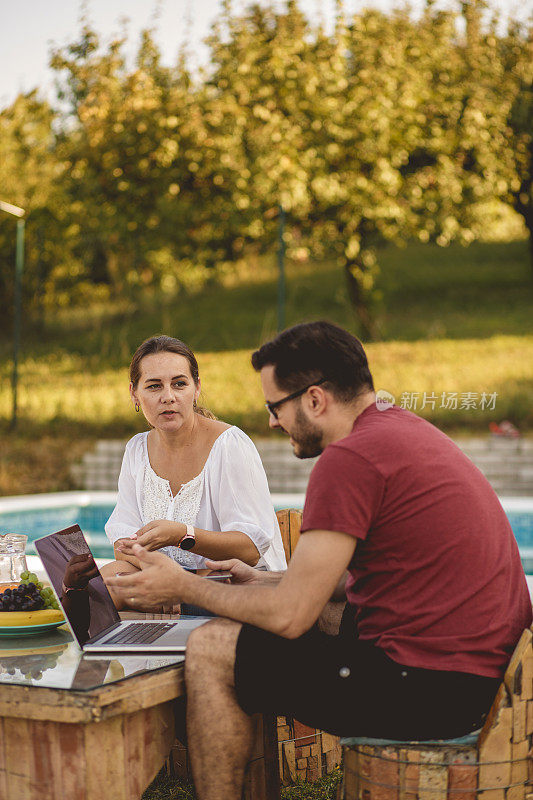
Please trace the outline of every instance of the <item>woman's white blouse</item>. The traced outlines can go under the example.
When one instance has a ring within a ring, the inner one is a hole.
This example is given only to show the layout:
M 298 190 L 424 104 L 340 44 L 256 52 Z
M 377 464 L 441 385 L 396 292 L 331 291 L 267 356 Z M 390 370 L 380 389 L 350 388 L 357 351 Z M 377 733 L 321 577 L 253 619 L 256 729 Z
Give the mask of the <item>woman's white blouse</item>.
M 121 538 L 128 538 L 146 523 L 159 519 L 167 519 L 193 525 L 201 529 L 212 531 L 240 531 L 249 536 L 259 551 L 260 558 L 256 566 L 274 570 L 286 569 L 286 561 L 278 524 L 271 500 L 266 477 L 259 455 L 252 441 L 242 430 L 234 426 L 221 433 L 215 441 L 203 469 L 195 478 L 183 485 L 176 495 L 172 495 L 169 482 L 156 474 L 150 465 L 147 446 L 147 432 L 137 434 L 127 443 L 118 482 L 118 495 L 117 504 L 104 528 L 111 543 Z M 161 550 L 183 565 L 192 568 L 205 568 L 204 557 L 172 547 L 166 547 Z

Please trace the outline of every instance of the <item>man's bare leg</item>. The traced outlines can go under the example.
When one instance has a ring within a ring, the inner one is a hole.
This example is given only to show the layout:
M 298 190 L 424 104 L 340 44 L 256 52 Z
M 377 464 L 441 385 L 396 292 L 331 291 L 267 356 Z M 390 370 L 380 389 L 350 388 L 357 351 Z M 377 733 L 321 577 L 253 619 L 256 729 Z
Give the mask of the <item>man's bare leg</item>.
M 234 684 L 234 669 L 236 645 L 241 625 L 226 619 L 216 619 L 193 631 L 188 640 L 185 667 L 187 694 L 187 732 L 194 782 L 198 800 L 241 800 L 245 768 L 250 756 L 253 730 L 252 718 L 242 711 L 236 700 Z
M 338 635 L 340 624 L 345 607 L 346 601 L 339 602 L 331 601 L 326 604 L 318 619 L 318 626 L 320 630 L 329 635 Z

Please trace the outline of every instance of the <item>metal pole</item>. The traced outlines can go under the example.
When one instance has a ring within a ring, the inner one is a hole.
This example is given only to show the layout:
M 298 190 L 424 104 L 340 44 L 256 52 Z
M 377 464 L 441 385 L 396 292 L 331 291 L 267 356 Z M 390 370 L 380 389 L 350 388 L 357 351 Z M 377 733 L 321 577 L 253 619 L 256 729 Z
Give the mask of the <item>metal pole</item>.
M 15 428 L 17 419 L 17 395 L 18 373 L 18 354 L 20 342 L 21 312 L 21 290 L 24 255 L 24 239 L 25 223 L 23 219 L 26 210 L 8 202 L 0 200 L 0 210 L 17 217 L 16 254 L 15 281 L 14 304 L 14 339 L 12 387 L 13 393 L 13 403 L 11 424 L 11 428 Z
M 17 423 L 17 401 L 18 379 L 18 358 L 20 346 L 21 329 L 22 278 L 24 259 L 24 245 L 25 223 L 24 219 L 17 219 L 16 251 L 15 281 L 14 304 L 14 335 L 13 358 L 12 392 L 13 394 L 11 428 L 14 429 Z
M 280 203 L 279 210 L 278 243 L 278 332 L 281 332 L 285 327 L 285 243 L 284 239 L 285 217 L 285 211 Z

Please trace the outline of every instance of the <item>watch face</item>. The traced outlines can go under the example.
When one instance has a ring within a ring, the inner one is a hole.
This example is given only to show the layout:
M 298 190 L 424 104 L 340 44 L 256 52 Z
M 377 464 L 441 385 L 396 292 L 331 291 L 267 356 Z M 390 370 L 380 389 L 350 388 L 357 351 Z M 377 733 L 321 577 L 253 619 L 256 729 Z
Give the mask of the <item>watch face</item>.
M 194 547 L 195 543 L 195 537 L 189 536 L 185 536 L 181 541 L 179 545 L 180 549 L 186 550 L 190 550 Z

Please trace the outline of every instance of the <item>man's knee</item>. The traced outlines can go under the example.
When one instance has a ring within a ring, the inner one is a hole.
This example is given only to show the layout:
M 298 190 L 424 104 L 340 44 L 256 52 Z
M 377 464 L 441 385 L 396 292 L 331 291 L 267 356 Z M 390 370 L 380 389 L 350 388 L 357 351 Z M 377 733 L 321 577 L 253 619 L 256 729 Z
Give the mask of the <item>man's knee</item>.
M 195 673 L 200 669 L 233 668 L 237 641 L 241 628 L 241 624 L 222 618 L 216 618 L 193 630 L 189 636 L 187 642 L 185 666 L 186 679 Z

